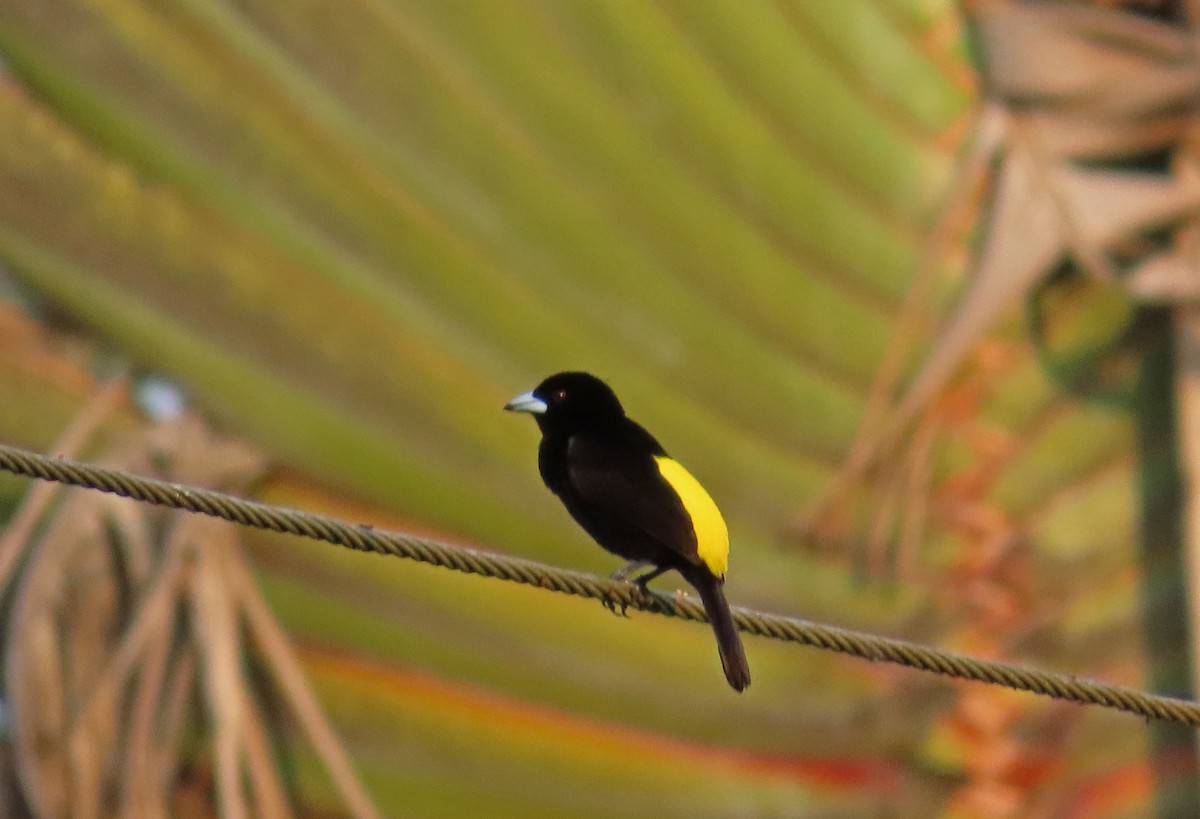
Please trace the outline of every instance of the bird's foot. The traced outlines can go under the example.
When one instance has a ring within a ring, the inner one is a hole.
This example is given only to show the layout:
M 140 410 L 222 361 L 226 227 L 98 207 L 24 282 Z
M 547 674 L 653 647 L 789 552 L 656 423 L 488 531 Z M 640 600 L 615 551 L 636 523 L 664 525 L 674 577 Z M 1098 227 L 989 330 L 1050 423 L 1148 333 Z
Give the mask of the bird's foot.
M 638 587 L 644 594 L 665 599 L 661 593 L 651 590 L 647 586 L 648 582 L 667 570 L 656 566 L 651 571 L 632 580 L 628 580 L 630 575 L 644 568 L 654 566 L 651 561 L 633 561 L 613 572 L 608 576 L 613 580 L 630 582 Z M 607 610 L 619 616 L 627 617 L 628 602 L 616 602 L 606 599 L 601 602 Z
M 629 603 L 622 601 L 618 602 L 604 597 L 601 602 L 605 609 L 617 616 L 628 617 L 627 612 Z
M 648 587 L 648 583 L 669 569 L 659 567 L 648 561 L 635 561 L 613 573 L 610 578 L 618 580 L 626 580 L 628 576 L 639 569 L 649 566 L 655 566 L 650 571 L 640 576 L 628 581 L 637 587 L 643 595 L 657 599 L 669 607 L 672 601 L 671 596 Z M 628 602 L 615 603 L 609 600 L 604 600 L 603 605 L 611 612 L 620 616 L 627 616 Z
M 674 595 L 654 589 L 649 588 L 643 583 L 639 581 L 635 581 L 643 594 L 654 599 L 660 603 L 665 610 L 671 610 L 674 606 L 677 597 L 680 592 L 677 591 Z

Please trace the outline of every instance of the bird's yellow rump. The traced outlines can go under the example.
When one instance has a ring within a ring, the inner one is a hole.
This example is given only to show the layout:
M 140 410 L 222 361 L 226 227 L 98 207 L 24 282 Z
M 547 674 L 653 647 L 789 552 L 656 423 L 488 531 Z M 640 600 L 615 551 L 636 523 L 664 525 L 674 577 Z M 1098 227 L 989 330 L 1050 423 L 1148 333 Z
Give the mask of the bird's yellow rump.
M 729 538 L 727 526 L 715 502 L 695 477 L 678 462 L 669 457 L 655 456 L 655 461 L 662 476 L 674 490 L 681 500 L 691 520 L 696 537 L 698 556 L 715 576 L 723 578 L 728 568 Z

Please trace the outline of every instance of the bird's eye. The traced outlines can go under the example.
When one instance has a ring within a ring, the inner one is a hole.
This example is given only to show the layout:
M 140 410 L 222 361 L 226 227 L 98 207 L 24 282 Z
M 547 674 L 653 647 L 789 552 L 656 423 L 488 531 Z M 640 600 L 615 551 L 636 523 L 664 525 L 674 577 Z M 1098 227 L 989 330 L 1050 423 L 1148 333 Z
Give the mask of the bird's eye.
M 567 395 L 566 390 L 560 389 L 555 393 L 554 398 L 555 401 L 562 401 L 566 399 Z

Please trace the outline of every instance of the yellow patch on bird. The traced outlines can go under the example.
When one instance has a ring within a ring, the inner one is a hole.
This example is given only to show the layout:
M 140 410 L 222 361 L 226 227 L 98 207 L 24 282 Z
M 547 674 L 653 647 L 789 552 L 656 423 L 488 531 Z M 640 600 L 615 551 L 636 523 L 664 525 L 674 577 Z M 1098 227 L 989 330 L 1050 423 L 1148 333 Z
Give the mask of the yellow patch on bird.
M 695 477 L 676 461 L 668 457 L 654 456 L 661 475 L 679 496 L 691 520 L 696 537 L 699 559 L 718 577 L 724 577 L 728 566 L 729 538 L 727 526 L 715 502 Z

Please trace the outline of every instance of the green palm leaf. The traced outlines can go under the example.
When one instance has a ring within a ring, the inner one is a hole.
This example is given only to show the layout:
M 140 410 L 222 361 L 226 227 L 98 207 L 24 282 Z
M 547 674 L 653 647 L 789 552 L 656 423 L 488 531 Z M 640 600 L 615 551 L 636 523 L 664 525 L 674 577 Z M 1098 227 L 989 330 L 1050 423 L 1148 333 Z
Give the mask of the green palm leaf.
M 973 357 L 935 409 L 944 432 L 930 458 L 928 546 L 906 558 L 920 577 L 896 593 L 861 584 L 840 560 L 780 545 L 785 528 L 830 483 L 853 439 L 951 174 L 973 93 L 956 9 L 950 3 L 472 2 L 79 3 L 12 0 L 0 6 L 0 53 L 13 74 L 0 93 L 0 257 L 31 298 L 74 318 L 140 367 L 168 374 L 215 420 L 266 449 L 286 471 L 265 490 L 269 499 L 361 515 L 561 564 L 608 572 L 612 563 L 572 527 L 536 478 L 533 428 L 499 412 L 505 400 L 556 369 L 587 368 L 613 381 L 628 406 L 707 484 L 729 518 L 735 541 L 729 592 L 735 602 L 990 651 L 1021 651 L 1006 629 L 1030 639 L 1029 655 L 1064 666 L 1070 643 L 1127 633 L 1133 620 L 1130 425 L 1119 410 L 1086 404 L 1045 375 L 1011 304 L 987 342 L 1004 353 L 999 367 Z M 265 536 L 252 541 L 266 595 L 303 647 L 315 681 L 385 815 L 552 815 L 929 813 L 956 793 L 952 776 L 977 769 L 947 719 L 943 684 L 752 640 L 755 686 L 741 699 L 726 692 L 706 630 L 647 617 L 618 621 L 595 605 Z M 1036 616 L 982 621 L 935 593 L 979 543 L 944 506 L 1008 514 L 1034 544 L 1022 568 L 1061 584 L 1060 604 L 1037 612 L 1065 623 L 1038 633 Z M 1070 724 L 1115 743 L 1110 765 L 1129 765 L 1141 748 L 1126 722 L 1088 713 Z M 1132 651 L 1073 655 L 1069 669 L 1135 683 Z M 35 407 L 71 400 L 13 365 L 0 368 L 5 388 Z M 44 446 L 54 427 L 16 413 L 0 417 L 6 438 Z M 295 765 L 311 800 L 332 800 L 309 758 Z M 998 431 L 1004 451 L 981 450 L 980 426 Z M 1084 595 L 1068 578 L 1085 569 L 1098 594 Z M 928 310 L 939 309 L 955 281 L 946 276 Z

